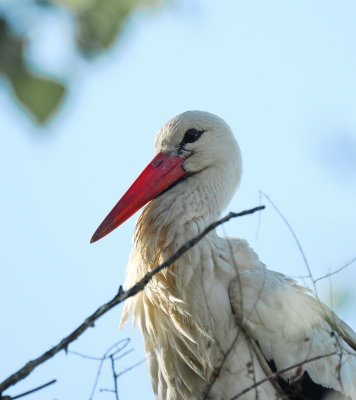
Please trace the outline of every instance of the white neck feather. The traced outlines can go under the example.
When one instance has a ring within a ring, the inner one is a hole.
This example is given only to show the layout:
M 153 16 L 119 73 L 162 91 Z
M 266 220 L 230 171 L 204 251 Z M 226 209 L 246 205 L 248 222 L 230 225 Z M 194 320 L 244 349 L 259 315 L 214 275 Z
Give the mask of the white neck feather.
M 156 275 L 140 294 L 128 301 L 125 306 L 122 318 L 123 323 L 132 312 L 136 321 L 139 325 L 145 338 L 145 346 L 148 353 L 155 351 L 157 357 L 157 342 L 164 348 L 166 358 L 177 365 L 171 370 L 180 371 L 178 377 L 170 377 L 168 370 L 162 379 L 169 381 L 177 379 L 181 382 L 191 383 L 198 387 L 208 379 L 213 369 L 211 353 L 215 347 L 210 345 L 212 341 L 211 335 L 213 322 L 206 297 L 212 288 L 208 287 L 215 272 L 216 258 L 220 256 L 220 239 L 214 231 L 204 237 L 199 243 L 178 259 L 175 264 Z M 145 273 L 161 263 L 171 255 L 184 243 L 195 236 L 217 218 L 230 199 L 238 183 L 237 173 L 227 173 L 226 169 L 208 168 L 180 182 L 174 187 L 152 200 L 144 209 L 137 222 L 134 240 L 134 246 L 130 259 L 125 287 L 129 287 L 142 278 Z M 165 361 L 161 360 L 160 366 L 165 365 Z M 186 384 L 181 384 L 182 390 Z
M 192 378 L 205 380 L 210 374 L 213 366 L 209 364 L 206 349 L 210 347 L 204 342 L 204 355 L 199 349 L 193 338 L 202 337 L 207 342 L 211 341 L 207 303 L 204 299 L 203 275 L 211 273 L 214 267 L 212 254 L 218 237 L 215 232 L 211 232 L 200 242 L 181 257 L 175 264 L 155 276 L 142 292 L 126 304 L 122 318 L 123 323 L 132 312 L 146 339 L 146 351 L 151 352 L 148 337 L 166 344 L 166 349 L 172 349 L 171 359 L 184 364 L 186 368 L 181 368 L 183 381 L 189 382 Z M 222 194 L 218 183 L 215 189 L 198 185 L 199 180 L 192 176 L 152 201 L 145 207 L 136 225 L 134 248 L 132 252 L 125 286 L 129 287 L 139 280 L 145 273 L 165 260 L 185 242 L 200 232 L 209 224 L 216 219 L 220 211 L 218 207 L 219 198 L 212 198 L 212 192 Z M 188 297 L 194 294 L 196 300 L 192 302 Z M 170 336 L 162 337 L 166 332 L 170 332 Z M 161 329 L 164 325 L 168 329 Z

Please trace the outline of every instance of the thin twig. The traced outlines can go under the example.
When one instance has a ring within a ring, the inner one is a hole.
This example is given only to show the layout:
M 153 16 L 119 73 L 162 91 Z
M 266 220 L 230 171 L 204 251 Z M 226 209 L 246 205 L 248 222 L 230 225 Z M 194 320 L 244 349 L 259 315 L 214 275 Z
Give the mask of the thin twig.
M 222 347 L 218 341 L 217 342 L 219 346 L 220 352 L 221 350 L 223 356 L 219 366 L 215 368 L 203 392 L 202 400 L 208 400 L 211 391 L 215 383 L 219 377 L 230 354 L 235 347 L 238 341 L 240 334 L 242 330 L 239 330 L 229 348 L 224 352 L 222 351 Z M 237 274 L 237 278 L 238 280 L 241 305 L 241 310 L 243 310 L 243 300 L 241 283 L 239 269 L 235 259 L 234 254 L 232 250 L 230 241 L 228 238 L 227 242 Z M 243 314 L 239 320 L 239 325 L 243 319 Z M 224 236 L 227 237 L 226 233 L 224 230 Z
M 235 400 L 264 383 L 268 381 L 272 381 L 279 378 L 279 375 L 286 372 L 290 371 L 292 369 L 300 367 L 308 363 L 324 358 L 339 354 L 336 351 L 334 352 L 323 355 L 317 356 L 311 358 L 295 364 L 289 367 L 283 369 L 276 372 L 248 387 L 235 396 L 230 399 L 231 400 Z
M 109 347 L 101 357 L 93 356 L 74 351 L 68 351 L 68 353 L 78 356 L 82 358 L 100 362 L 99 366 L 89 400 L 92 400 L 94 396 L 100 376 L 101 371 L 104 361 L 109 360 L 110 358 L 112 367 L 113 373 L 116 376 L 115 381 L 121 376 L 130 371 L 136 367 L 144 362 L 146 358 L 134 364 L 120 372 L 117 374 L 114 368 L 113 363 L 123 358 L 135 350 L 132 348 L 128 350 L 117 356 L 116 355 L 125 349 L 129 344 L 131 340 L 130 338 L 126 338 L 122 339 Z M 107 391 L 114 393 L 119 392 L 115 386 L 115 390 L 105 389 Z M 118 397 L 118 393 L 116 396 Z
M 129 344 L 131 340 L 130 338 L 126 338 L 117 342 L 113 345 L 109 347 L 109 348 L 104 354 L 100 361 L 100 362 L 95 379 L 94 384 L 92 388 L 89 400 L 92 400 L 94 396 L 96 388 L 98 384 L 101 372 L 104 362 L 108 357 L 108 354 L 116 355 L 119 352 L 126 348 Z M 116 348 L 116 347 L 118 347 L 114 352 L 111 351 Z M 119 347 L 119 345 L 121 345 L 121 347 Z
M 126 338 L 117 342 L 113 345 L 111 345 L 109 349 L 105 352 L 103 356 L 100 357 L 92 356 L 75 351 L 68 350 L 67 352 L 68 354 L 72 354 L 78 356 L 82 358 L 89 359 L 95 361 L 101 361 L 105 360 L 109 358 L 108 353 L 114 348 L 123 342 L 125 343 L 122 347 L 115 350 L 111 355 L 115 355 L 124 349 L 130 343 L 130 339 Z M 121 358 L 130 353 L 134 350 L 133 348 L 126 352 L 122 355 L 117 358 L 115 358 L 115 360 Z
M 220 364 L 214 371 L 210 380 L 205 388 L 203 395 L 203 400 L 207 400 L 209 399 L 209 395 L 216 381 L 220 375 L 223 368 L 228 357 L 238 341 L 238 340 L 240 336 L 241 330 L 239 330 L 236 335 L 230 346 L 224 354 Z
M 338 346 L 339 350 L 339 362 L 338 367 L 337 367 L 335 372 L 337 373 L 337 379 L 339 382 L 342 392 L 345 392 L 343 382 L 342 384 L 341 371 L 342 364 L 343 350 L 342 345 L 340 341 L 338 333 L 335 330 L 333 326 L 331 326 L 332 330 L 332 334 L 335 340 L 335 347 Z M 332 283 L 331 274 L 329 278 L 330 290 L 330 300 L 331 308 L 334 312 L 333 290 L 332 287 Z M 333 312 L 332 317 L 333 321 L 336 328 L 337 324 L 335 320 L 335 315 Z
M 112 389 L 105 388 L 101 388 L 100 387 L 99 392 L 103 392 L 114 393 L 116 392 Z
M 129 354 L 134 351 L 134 348 L 132 348 L 127 351 L 121 354 L 121 355 L 114 358 L 115 361 L 119 360 L 125 357 Z
M 284 222 L 287 227 L 292 235 L 296 243 L 303 260 L 308 272 L 308 276 L 313 284 L 315 297 L 316 296 L 318 298 L 317 290 L 310 266 L 302 246 L 297 236 L 292 227 L 286 218 L 267 194 L 262 191 L 261 190 L 262 195 L 266 198 L 278 214 Z
M 117 374 L 117 378 L 118 378 L 128 372 L 140 365 L 146 361 L 146 358 L 143 359 L 137 362 L 129 367 L 126 368 Z M 118 359 L 113 359 L 116 360 Z
M 239 329 L 232 343 L 226 352 L 223 352 L 223 357 L 218 367 L 215 369 L 206 386 L 203 393 L 203 400 L 208 400 L 211 391 L 215 383 L 219 377 L 230 354 L 233 350 L 238 341 L 242 333 L 247 342 L 250 347 L 252 338 L 250 334 L 246 330 L 246 326 L 243 322 L 249 319 L 255 307 L 251 308 L 250 314 L 246 317 L 243 313 L 243 289 L 239 270 L 230 241 L 228 241 L 228 244 L 232 260 L 233 260 L 235 269 L 238 272 L 236 277 L 239 288 L 238 292 L 240 296 L 239 301 L 240 313 L 236 313 L 236 309 L 232 308 L 232 312 L 234 315 Z M 263 291 L 264 281 L 262 285 L 255 302 L 255 306 L 257 304 Z M 254 362 L 251 358 L 252 367 Z
M 248 370 L 247 371 L 248 373 L 252 373 L 252 380 L 254 385 L 256 385 L 257 381 L 256 376 L 255 366 L 252 347 L 251 338 L 249 337 L 250 341 L 249 339 L 247 343 L 250 359 L 250 365 L 247 365 Z M 259 387 L 255 386 L 255 400 L 258 400 L 259 395 L 258 394 L 258 388 Z
M 106 359 L 103 357 L 96 357 L 87 355 L 74 351 L 68 351 L 68 354 L 72 354 L 82 358 L 91 360 L 96 361 L 102 361 Z M 106 358 L 108 358 L 107 356 Z
M 120 303 L 142 291 L 147 284 L 153 277 L 153 276 L 171 265 L 181 256 L 196 244 L 206 235 L 217 227 L 233 218 L 240 217 L 263 210 L 266 206 L 260 206 L 255 208 L 236 213 L 231 212 L 223 218 L 211 224 L 207 227 L 199 234 L 181 246 L 172 256 L 149 272 L 138 282 L 125 292 L 121 285 L 117 294 L 108 302 L 101 306 L 80 325 L 76 329 L 63 339 L 56 345 L 35 359 L 28 362 L 20 369 L 0 383 L 0 397 L 3 391 L 25 378 L 35 369 L 40 365 L 58 353 L 62 350 L 67 350 L 68 346 L 89 328 L 94 327 L 96 320 Z
M 327 274 L 317 278 L 314 281 L 315 283 L 321 280 L 332 276 L 333 275 L 334 275 L 348 267 L 353 263 L 356 261 L 356 257 L 354 257 L 354 258 L 347 262 L 346 264 L 339 268 Z
M 56 378 L 42 385 L 35 388 L 13 397 L 7 396 L 4 397 L 5 398 L 9 397 L 9 399 L 13 400 L 18 399 L 20 398 L 36 392 L 45 388 L 57 382 Z M 0 400 L 3 398 L 2 396 L 1 398 L 0 396 Z
M 115 363 L 114 356 L 112 355 L 110 355 L 111 365 L 113 377 L 114 383 L 114 391 L 116 400 L 119 400 L 118 390 L 117 379 L 117 375 L 115 371 Z

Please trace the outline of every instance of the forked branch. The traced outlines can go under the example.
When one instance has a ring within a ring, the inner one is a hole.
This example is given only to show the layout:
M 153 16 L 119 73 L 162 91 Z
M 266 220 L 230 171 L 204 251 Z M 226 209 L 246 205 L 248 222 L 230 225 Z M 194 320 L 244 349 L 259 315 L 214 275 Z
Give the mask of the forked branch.
M 2 394 L 5 390 L 22 380 L 35 370 L 40 365 L 57 354 L 62 350 L 66 351 L 70 343 L 74 341 L 90 327 L 94 327 L 96 320 L 120 303 L 142 291 L 155 274 L 170 266 L 180 257 L 201 240 L 206 235 L 217 227 L 233 218 L 240 217 L 263 210 L 266 206 L 261 206 L 237 213 L 231 212 L 224 217 L 208 226 L 199 234 L 181 246 L 172 256 L 149 272 L 136 284 L 126 291 L 120 286 L 117 294 L 109 301 L 100 307 L 80 324 L 75 330 L 65 337 L 56 345 L 35 359 L 28 362 L 20 369 L 0 383 L 0 400 L 3 399 Z

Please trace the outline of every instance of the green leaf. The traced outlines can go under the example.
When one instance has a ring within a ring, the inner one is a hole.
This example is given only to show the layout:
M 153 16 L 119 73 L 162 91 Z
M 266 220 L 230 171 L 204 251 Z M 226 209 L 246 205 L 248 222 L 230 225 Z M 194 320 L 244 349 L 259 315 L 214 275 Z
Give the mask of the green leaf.
M 26 38 L 14 33 L 5 19 L 0 16 L 0 72 L 7 77 L 13 89 L 15 96 L 30 114 L 35 118 L 38 123 L 45 123 L 58 107 L 62 100 L 65 92 L 65 87 L 60 83 L 41 75 L 31 72 L 27 67 L 24 60 L 24 54 L 27 43 Z
M 46 0 L 49 4 L 53 3 L 54 4 L 58 4 L 67 8 L 74 12 L 78 12 L 87 9 L 91 7 L 95 1 L 96 0 Z
M 91 6 L 82 11 L 77 14 L 77 18 L 79 26 L 78 43 L 83 53 L 87 55 L 91 55 L 108 49 L 115 41 L 124 27 L 129 16 L 140 6 L 152 6 L 163 0 L 91 0 Z
M 43 76 L 36 75 L 24 68 L 20 68 L 7 75 L 17 98 L 29 113 L 35 118 L 37 122 L 42 124 L 46 123 L 51 116 L 57 109 L 61 103 L 62 100 L 65 93 L 65 89 L 64 85 L 60 83 Z

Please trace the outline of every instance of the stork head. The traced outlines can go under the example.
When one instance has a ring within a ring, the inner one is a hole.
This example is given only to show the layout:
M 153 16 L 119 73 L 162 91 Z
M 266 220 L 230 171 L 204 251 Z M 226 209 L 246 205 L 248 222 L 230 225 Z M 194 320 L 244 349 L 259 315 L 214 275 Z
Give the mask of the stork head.
M 92 237 L 91 242 L 95 242 L 112 231 L 152 199 L 167 191 L 188 178 L 191 183 L 197 182 L 216 192 L 221 208 L 225 207 L 235 190 L 240 180 L 242 166 L 240 150 L 229 126 L 220 118 L 211 113 L 199 111 L 188 111 L 168 121 L 156 134 L 155 147 L 157 154 L 140 175 L 104 220 Z M 188 191 L 189 186 L 185 185 Z
M 238 172 L 241 172 L 241 158 L 239 148 L 231 130 L 224 120 L 213 114 L 207 112 L 197 111 L 188 111 L 168 121 L 156 134 L 155 147 L 157 153 L 162 152 L 165 154 L 177 155 L 185 159 L 182 167 L 190 174 L 198 172 L 206 168 L 216 168 L 221 169 L 226 165 L 234 169 Z

